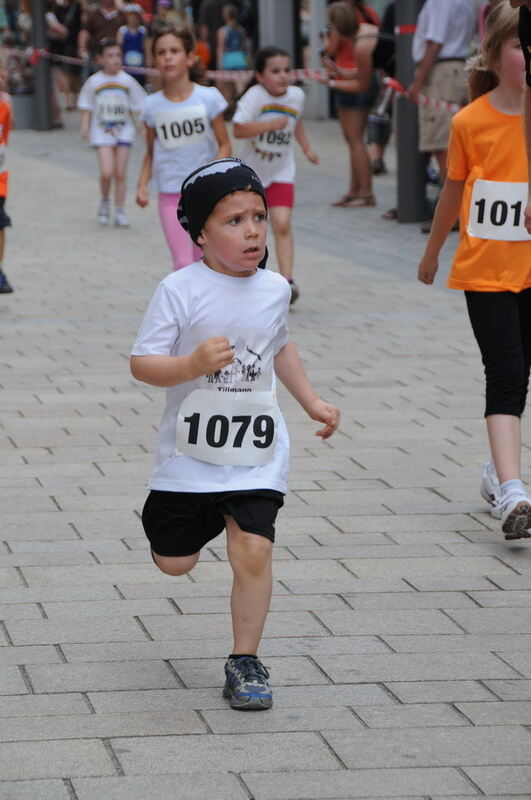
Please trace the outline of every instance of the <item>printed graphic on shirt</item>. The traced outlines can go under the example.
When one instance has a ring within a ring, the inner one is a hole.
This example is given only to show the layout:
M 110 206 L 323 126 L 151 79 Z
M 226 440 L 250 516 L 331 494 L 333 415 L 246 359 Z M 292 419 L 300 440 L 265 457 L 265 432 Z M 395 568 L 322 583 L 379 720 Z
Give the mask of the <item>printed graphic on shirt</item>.
M 262 373 L 261 363 L 262 359 L 261 355 L 255 352 L 247 345 L 245 340 L 242 336 L 238 336 L 230 345 L 234 353 L 234 358 L 232 363 L 227 367 L 206 376 L 208 383 L 217 385 L 220 391 L 250 391 L 250 389 L 234 387 L 234 384 L 239 384 L 254 383 L 260 380 Z M 230 389 L 223 389 L 224 386 L 230 386 Z
M 117 133 L 120 128 L 127 122 L 129 114 L 129 92 L 127 88 L 119 84 L 113 83 L 107 83 L 95 89 L 96 117 L 98 124 L 106 133 Z

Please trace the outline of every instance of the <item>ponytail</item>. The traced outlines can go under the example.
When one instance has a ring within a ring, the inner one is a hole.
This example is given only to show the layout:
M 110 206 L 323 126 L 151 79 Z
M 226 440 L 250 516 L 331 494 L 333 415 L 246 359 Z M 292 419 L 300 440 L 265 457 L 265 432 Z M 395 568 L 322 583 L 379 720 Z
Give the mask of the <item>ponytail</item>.
M 507 3 L 503 2 L 498 4 L 489 11 L 485 20 L 485 35 L 478 54 L 466 65 L 469 71 L 468 86 L 470 100 L 474 100 L 491 91 L 498 85 L 499 79 L 494 65 L 499 58 L 502 45 L 507 39 L 518 36 L 518 10 L 513 8 Z

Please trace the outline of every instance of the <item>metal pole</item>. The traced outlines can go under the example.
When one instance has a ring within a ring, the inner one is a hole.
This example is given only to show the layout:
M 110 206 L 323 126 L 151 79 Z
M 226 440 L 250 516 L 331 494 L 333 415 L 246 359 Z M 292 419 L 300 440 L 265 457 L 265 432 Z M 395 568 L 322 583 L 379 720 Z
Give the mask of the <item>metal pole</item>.
M 399 96 L 396 101 L 398 181 L 398 195 L 397 200 L 398 222 L 416 222 L 427 219 L 429 215 L 426 194 L 426 182 L 425 155 L 418 152 L 418 130 L 417 107 L 405 97 Z M 406 26 L 414 26 L 424 0 L 398 0 L 396 4 L 397 48 L 397 78 L 402 85 L 407 88 L 413 80 L 415 68 L 411 53 L 413 33 L 399 31 Z
M 42 131 L 51 129 L 50 96 L 51 89 L 50 82 L 50 64 L 49 59 L 40 57 L 34 68 L 34 129 Z M 31 0 L 32 26 L 32 43 L 36 51 L 46 47 L 45 0 Z

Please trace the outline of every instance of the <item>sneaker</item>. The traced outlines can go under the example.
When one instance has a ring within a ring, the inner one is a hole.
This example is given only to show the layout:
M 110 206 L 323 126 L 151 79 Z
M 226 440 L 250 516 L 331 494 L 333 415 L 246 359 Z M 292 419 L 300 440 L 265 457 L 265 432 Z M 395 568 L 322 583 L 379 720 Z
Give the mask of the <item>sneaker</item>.
M 502 528 L 506 540 L 510 540 L 522 538 L 531 538 L 531 503 L 531 498 L 526 492 L 520 491 L 512 491 L 502 496 L 500 501 Z
M 115 209 L 114 218 L 114 222 L 115 226 L 119 227 L 123 227 L 125 228 L 130 226 L 129 222 L 122 209 Z
M 0 268 L 0 294 L 6 294 L 11 293 L 14 291 L 7 278 Z
M 490 513 L 493 518 L 501 519 L 500 491 L 499 482 L 495 467 L 492 461 L 487 461 L 483 468 L 482 479 L 480 490 L 480 496 L 490 505 Z
M 296 284 L 295 284 L 293 280 L 289 281 L 291 292 L 290 305 L 292 305 L 298 298 L 300 293 L 298 288 Z
M 269 673 L 267 669 L 257 657 L 243 656 L 239 658 L 229 658 L 225 665 L 226 682 L 223 691 L 223 696 L 230 699 L 230 703 L 233 708 L 240 710 L 263 710 L 271 708 L 273 703 L 271 689 L 268 683 Z
M 97 217 L 98 223 L 102 225 L 108 225 L 110 221 L 110 200 L 105 198 L 101 200 L 98 210 Z

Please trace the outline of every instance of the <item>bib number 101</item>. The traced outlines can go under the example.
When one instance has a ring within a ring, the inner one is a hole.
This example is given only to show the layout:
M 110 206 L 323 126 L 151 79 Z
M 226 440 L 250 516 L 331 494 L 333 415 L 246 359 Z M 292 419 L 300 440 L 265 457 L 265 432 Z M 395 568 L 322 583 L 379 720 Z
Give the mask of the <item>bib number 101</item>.
M 202 428 L 204 424 L 204 416 L 198 411 L 183 419 L 188 426 L 187 444 L 194 445 L 198 444 L 201 429 L 203 429 L 206 443 L 209 447 L 216 448 L 224 447 L 229 441 L 232 448 L 242 448 L 245 440 L 252 436 L 252 446 L 261 449 L 266 449 L 273 443 L 275 431 L 275 424 L 272 417 L 265 414 L 254 417 L 250 415 L 237 415 L 230 418 L 224 415 L 216 414 L 209 417 L 206 422 L 206 427 Z
M 499 227 L 504 226 L 506 223 L 511 224 L 515 227 L 519 227 L 522 222 L 522 213 L 523 205 L 522 201 L 518 201 L 510 205 L 504 200 L 495 200 L 490 206 L 488 220 L 486 220 L 487 204 L 487 200 L 483 198 L 475 202 L 477 209 L 477 223 L 481 225 L 488 221 L 493 225 Z

